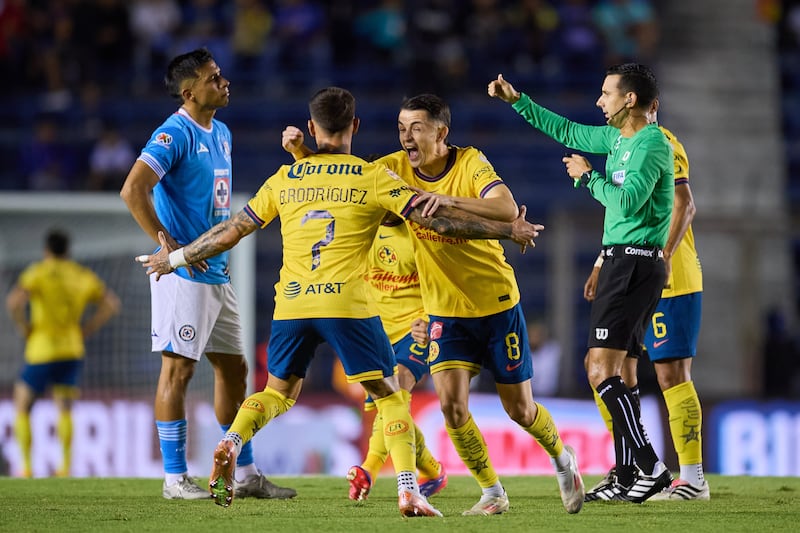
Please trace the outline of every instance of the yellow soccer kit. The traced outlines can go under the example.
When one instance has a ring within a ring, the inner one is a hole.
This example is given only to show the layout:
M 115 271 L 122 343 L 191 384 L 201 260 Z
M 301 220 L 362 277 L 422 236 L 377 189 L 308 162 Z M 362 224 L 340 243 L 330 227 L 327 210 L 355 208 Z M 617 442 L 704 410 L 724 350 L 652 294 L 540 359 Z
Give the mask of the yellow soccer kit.
M 692 229 L 690 225 L 671 259 L 672 271 L 668 284 L 668 288 L 663 289 L 661 298 L 668 298 L 703 291 L 701 266 L 696 249 Z M 688 158 L 683 146 L 667 128 L 659 127 L 672 145 L 674 153 L 674 163 L 675 185 L 687 184 L 689 180 L 689 167 Z
M 405 183 L 383 165 L 368 162 L 348 154 L 321 154 L 313 155 L 281 168 L 267 180 L 244 209 L 262 227 L 280 215 L 283 244 L 283 265 L 276 285 L 274 320 L 313 318 L 365 318 L 379 315 L 376 306 L 369 294 L 369 285 L 366 281 L 368 254 L 377 229 L 387 210 L 405 218 L 412 208 L 411 201 L 416 196 Z M 328 247 L 335 240 L 336 246 Z
M 418 318 L 427 318 L 422 303 L 420 281 L 415 261 L 413 241 L 406 223 L 399 220 L 397 224 L 380 226 L 370 251 L 367 277 L 370 283 L 372 296 L 376 304 L 384 329 L 393 345 L 409 334 L 412 321 Z
M 499 241 L 445 237 L 409 221 L 414 237 L 415 253 L 418 271 L 425 273 L 421 279 L 424 309 L 430 315 L 465 318 L 477 318 L 491 315 L 510 309 L 519 302 L 520 295 L 512 267 L 505 261 L 504 250 Z M 447 167 L 438 177 L 425 177 L 410 166 L 406 152 L 402 150 L 388 155 L 378 160 L 399 175 L 409 184 L 424 190 L 451 196 L 481 198 L 494 187 L 503 183 L 481 151 L 474 148 L 451 147 Z
M 81 318 L 87 304 L 100 301 L 105 291 L 105 285 L 91 270 L 71 260 L 55 258 L 48 258 L 27 267 L 19 277 L 19 286 L 29 293 L 31 326 L 31 333 L 26 343 L 25 359 L 28 364 L 40 364 L 66 360 L 81 359 L 85 352 L 83 337 L 81 327 Z

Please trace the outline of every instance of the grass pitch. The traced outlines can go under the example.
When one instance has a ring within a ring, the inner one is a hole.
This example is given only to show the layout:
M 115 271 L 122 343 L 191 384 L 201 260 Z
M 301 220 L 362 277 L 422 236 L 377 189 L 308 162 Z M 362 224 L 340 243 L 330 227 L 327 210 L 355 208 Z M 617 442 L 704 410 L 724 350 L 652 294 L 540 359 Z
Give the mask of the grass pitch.
M 291 501 L 236 499 L 230 508 L 218 507 L 210 501 L 169 501 L 161 498 L 161 479 L 22 479 L 0 478 L 0 521 L 3 531 L 16 532 L 41 531 L 112 532 L 116 531 L 205 532 L 245 533 L 250 532 L 377 532 L 384 533 L 415 531 L 437 532 L 572 532 L 657 531 L 702 533 L 709 532 L 791 532 L 800 529 L 800 478 L 708 476 L 712 499 L 707 502 L 653 502 L 642 504 L 596 502 L 586 505 L 579 514 L 569 515 L 563 510 L 554 477 L 506 477 L 502 479 L 510 498 L 511 508 L 507 514 L 488 517 L 462 517 L 460 513 L 476 502 L 481 493 L 471 477 L 450 477 L 448 488 L 430 500 L 444 514 L 444 518 L 403 518 L 398 514 L 395 481 L 389 477 L 380 477 L 367 502 L 358 505 L 347 499 L 348 484 L 344 479 L 328 477 L 274 478 L 279 484 L 296 488 L 299 495 Z M 590 487 L 600 476 L 586 476 L 585 483 Z

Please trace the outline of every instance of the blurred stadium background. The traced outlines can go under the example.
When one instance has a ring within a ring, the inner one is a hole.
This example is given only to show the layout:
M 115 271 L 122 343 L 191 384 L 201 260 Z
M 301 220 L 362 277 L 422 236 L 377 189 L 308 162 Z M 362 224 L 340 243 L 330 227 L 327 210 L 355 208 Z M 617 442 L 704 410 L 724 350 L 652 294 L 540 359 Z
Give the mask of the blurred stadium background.
M 708 471 L 735 474 L 800 475 L 800 354 L 797 337 L 800 181 L 800 2 L 785 0 L 707 0 L 699 3 L 658 0 L 235 0 L 0 0 L 0 69 L 8 74 L 0 95 L 0 289 L 7 291 L 25 265 L 40 257 L 44 230 L 58 224 L 73 234 L 73 256 L 96 270 L 122 297 L 125 311 L 88 344 L 83 401 L 76 410 L 77 438 L 86 444 L 75 459 L 75 475 L 161 475 L 151 407 L 160 358 L 149 351 L 149 295 L 146 278 L 131 258 L 153 247 L 127 213 L 117 194 L 129 167 L 152 130 L 177 106 L 163 91 L 162 75 L 168 58 L 199 46 L 209 47 L 231 84 L 231 104 L 217 114 L 234 134 L 235 191 L 242 203 L 287 157 L 280 147 L 280 132 L 287 124 L 305 126 L 307 97 L 320 86 L 341 85 L 355 93 L 362 124 L 354 149 L 361 156 L 397 150 L 396 112 L 403 97 L 430 91 L 446 97 L 452 109 L 451 143 L 481 148 L 534 220 L 547 226 L 535 249 L 523 256 L 509 246 L 507 257 L 517 271 L 527 317 L 545 324 L 560 354 L 549 405 L 564 432 L 580 442 L 591 471 L 602 472 L 614 458 L 591 401 L 582 367 L 588 311 L 581 289 L 600 245 L 602 208 L 564 179 L 562 147 L 533 130 L 507 106 L 486 96 L 486 84 L 499 73 L 546 106 L 580 122 L 602 124 L 602 114 L 594 107 L 606 65 L 632 60 L 652 65 L 661 84 L 661 120 L 686 146 L 697 213 L 693 227 L 705 272 L 704 316 L 693 376 L 706 411 L 704 434 Z M 359 456 L 361 425 L 357 404 L 331 385 L 331 352 L 321 349 L 297 408 L 256 437 L 261 468 L 274 473 L 343 473 Z M 264 360 L 281 251 L 277 227 L 253 236 L 234 259 L 235 283 L 245 312 L 254 388 L 263 386 Z M 15 474 L 11 388 L 21 363 L 23 345 L 7 317 L 0 324 L 0 473 Z M 210 368 L 202 363 L 191 387 L 191 457 L 201 472 L 218 433 L 210 406 Z M 489 445 L 536 454 L 509 423 L 480 379 L 475 407 L 495 429 Z M 52 433 L 52 406 L 44 401 L 37 410 L 36 475 L 49 475 L 58 460 Z M 420 394 L 415 406 L 436 452 L 449 454 L 433 396 Z M 659 447 L 671 449 L 653 377 L 642 364 L 647 409 Z M 501 472 L 548 472 L 549 466 L 536 460 L 501 462 Z M 457 457 L 447 469 L 458 472 Z

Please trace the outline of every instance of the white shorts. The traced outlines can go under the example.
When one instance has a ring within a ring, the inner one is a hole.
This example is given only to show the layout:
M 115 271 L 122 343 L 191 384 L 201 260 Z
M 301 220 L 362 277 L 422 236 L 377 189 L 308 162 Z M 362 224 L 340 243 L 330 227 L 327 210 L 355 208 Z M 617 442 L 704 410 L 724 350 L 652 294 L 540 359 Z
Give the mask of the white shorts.
M 211 353 L 243 355 L 243 349 L 241 327 L 236 296 L 231 284 L 209 284 L 190 281 L 173 274 L 161 276 L 160 281 L 155 281 L 155 275 L 150 275 L 151 301 L 152 351 L 168 351 L 198 361 L 203 353 Z

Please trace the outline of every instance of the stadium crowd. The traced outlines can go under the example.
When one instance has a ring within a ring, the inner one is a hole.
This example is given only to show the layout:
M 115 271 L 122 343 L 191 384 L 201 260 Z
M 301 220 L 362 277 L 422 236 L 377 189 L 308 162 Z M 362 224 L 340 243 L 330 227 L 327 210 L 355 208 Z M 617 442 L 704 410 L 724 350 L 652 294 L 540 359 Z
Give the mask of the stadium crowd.
M 165 61 L 174 54 L 204 45 L 213 53 L 240 94 L 248 93 L 274 103 L 326 84 L 338 84 L 358 92 L 360 96 L 392 94 L 389 106 L 393 110 L 402 95 L 427 91 L 451 97 L 463 88 L 479 87 L 498 72 L 513 72 L 516 78 L 552 90 L 595 90 L 594 84 L 603 65 L 629 60 L 651 62 L 658 38 L 656 8 L 650 0 L 408 0 L 340 0 L 332 3 L 313 0 L 42 0 L 6 0 L 0 3 L 0 68 L 14 75 L 14 82 L 0 86 L 8 104 L 1 114 L 0 155 L 18 164 L 0 175 L 0 190 L 118 190 L 121 184 L 120 168 L 128 168 L 135 149 L 120 124 L 131 116 L 121 110 L 139 100 L 162 96 Z M 229 120 L 235 133 L 236 120 Z

